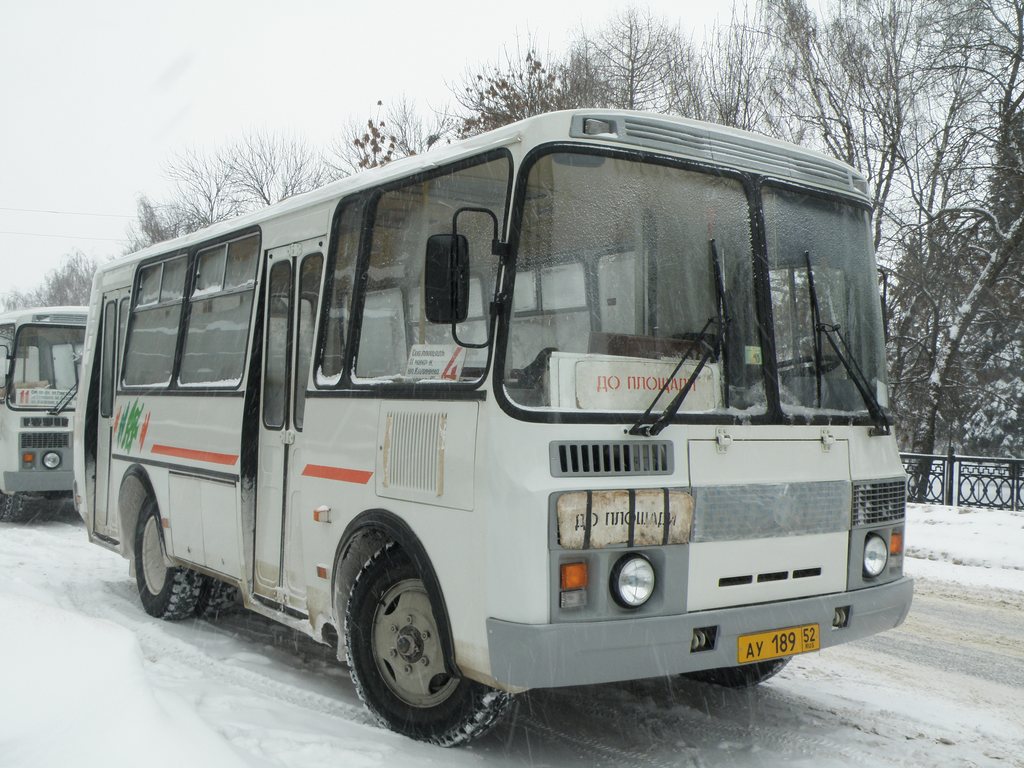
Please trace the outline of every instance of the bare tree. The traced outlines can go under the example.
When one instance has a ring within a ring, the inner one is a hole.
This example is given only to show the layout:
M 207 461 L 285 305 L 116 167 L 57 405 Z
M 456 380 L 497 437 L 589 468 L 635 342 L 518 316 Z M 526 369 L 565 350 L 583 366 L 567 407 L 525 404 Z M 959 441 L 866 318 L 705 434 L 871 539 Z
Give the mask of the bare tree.
M 547 66 L 531 44 L 524 50 L 518 42 L 513 52 L 506 48 L 503 63 L 498 65 L 487 65 L 479 72 L 468 71 L 464 76 L 461 84 L 453 89 L 454 98 L 464 113 L 458 131 L 461 137 L 471 136 L 542 113 L 581 106 L 578 93 L 571 88 L 589 64 L 577 59 L 571 68 L 548 56 L 544 57 L 554 62 Z M 563 71 L 569 79 L 562 79 Z
M 88 304 L 93 278 L 97 265 L 95 261 L 80 251 L 75 250 L 64 256 L 59 266 L 47 272 L 40 286 L 26 291 L 11 291 L 3 296 L 3 306 L 8 310 L 45 306 L 68 306 Z
M 186 233 L 186 228 L 183 222 L 173 216 L 174 211 L 170 210 L 165 206 L 159 206 L 151 201 L 144 195 L 140 195 L 137 200 L 137 220 L 128 226 L 128 244 L 124 253 L 130 253 L 140 250 L 153 244 L 172 239 Z
M 918 445 L 932 450 L 939 437 L 939 426 L 952 389 L 957 389 L 956 379 L 971 351 L 986 350 L 978 332 L 990 312 L 994 322 L 1005 325 L 1012 314 L 1000 310 L 999 297 L 1006 297 L 1014 310 L 1019 309 L 1022 289 L 1019 276 L 1024 269 L 1024 202 L 1019 195 L 1024 179 L 1024 0 L 980 0 L 962 5 L 955 17 L 962 54 L 970 63 L 970 73 L 984 89 L 984 111 L 966 134 L 979 140 L 988 163 L 983 181 L 988 193 L 974 198 L 980 203 L 943 208 L 933 218 L 945 222 L 965 257 L 961 262 L 962 290 L 955 300 L 942 308 L 944 317 L 927 382 L 927 401 Z M 1024 323 L 1017 312 L 1016 322 L 1017 334 Z
M 225 156 L 230 166 L 230 187 L 237 205 L 243 210 L 254 210 L 320 187 L 337 177 L 320 152 L 303 139 L 260 131 L 255 131 L 244 136 L 227 151 Z
M 774 135 L 782 133 L 777 100 L 771 96 L 779 76 L 772 55 L 771 37 L 764 25 L 752 22 L 746 7 L 741 12 L 734 6 L 730 23 L 716 24 L 709 32 L 698 53 L 688 53 L 678 56 L 670 81 L 669 101 L 673 110 L 679 114 L 743 129 Z
M 171 159 L 164 170 L 172 185 L 171 194 L 165 202 L 157 203 L 144 196 L 138 199 L 138 218 L 129 229 L 129 239 L 132 250 L 198 230 L 210 225 L 278 202 L 294 195 L 310 191 L 341 175 L 327 163 L 322 154 L 305 141 L 294 137 L 257 131 L 246 135 L 233 144 L 210 151 L 188 149 Z
M 330 165 L 339 176 L 383 165 L 400 158 L 421 154 L 436 146 L 449 143 L 455 135 L 457 119 L 446 110 L 434 112 L 430 119 L 424 118 L 408 98 L 404 96 L 384 108 L 383 100 L 377 102 L 376 113 L 363 123 L 351 122 L 332 144 Z
M 234 177 L 234 163 L 229 153 L 222 150 L 207 153 L 191 147 L 172 159 L 166 167 L 166 174 L 173 184 L 172 196 L 167 206 L 175 220 L 180 221 L 185 231 L 191 232 L 238 215 L 244 211 L 235 188 Z
M 670 108 L 669 89 L 667 75 L 680 67 L 680 59 L 686 57 L 688 46 L 679 29 L 652 15 L 650 11 L 633 6 L 616 16 L 595 34 L 591 40 L 594 66 L 597 78 L 607 89 L 609 106 L 638 110 L 664 110 Z

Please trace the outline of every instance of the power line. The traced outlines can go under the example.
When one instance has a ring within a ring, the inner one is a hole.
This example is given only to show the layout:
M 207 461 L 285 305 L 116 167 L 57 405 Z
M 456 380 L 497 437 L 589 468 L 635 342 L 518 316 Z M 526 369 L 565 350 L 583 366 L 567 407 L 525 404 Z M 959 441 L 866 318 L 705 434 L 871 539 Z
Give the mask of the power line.
M 120 218 L 132 219 L 136 216 L 117 214 L 80 212 L 70 211 L 5 207 L 0 207 L 0 211 L 7 211 L 29 213 L 38 213 L 60 215 Z
M 57 238 L 79 240 L 106 241 L 115 242 L 127 242 L 127 238 L 113 238 L 95 237 L 72 235 L 63 235 L 40 233 L 13 231 L 0 231 L 0 235 L 6 235 L 53 238 Z

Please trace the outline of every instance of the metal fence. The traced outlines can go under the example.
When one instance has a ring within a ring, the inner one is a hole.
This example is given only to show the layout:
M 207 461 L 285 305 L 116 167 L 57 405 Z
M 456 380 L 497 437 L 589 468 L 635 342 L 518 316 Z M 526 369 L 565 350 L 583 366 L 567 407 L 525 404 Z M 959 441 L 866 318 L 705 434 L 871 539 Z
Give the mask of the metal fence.
M 905 469 L 909 476 L 907 500 L 911 502 L 1015 510 L 1024 509 L 1024 459 L 958 456 L 951 449 L 946 455 L 902 453 L 901 458 Z

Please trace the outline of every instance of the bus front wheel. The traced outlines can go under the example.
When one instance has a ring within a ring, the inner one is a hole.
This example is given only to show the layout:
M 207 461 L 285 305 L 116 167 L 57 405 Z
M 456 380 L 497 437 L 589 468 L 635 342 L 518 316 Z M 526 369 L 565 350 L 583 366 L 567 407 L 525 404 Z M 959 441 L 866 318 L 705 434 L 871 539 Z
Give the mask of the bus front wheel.
M 20 493 L 16 493 L 6 494 L 0 491 L 0 522 L 22 522 L 28 517 L 28 506 L 24 495 Z
M 685 673 L 684 677 L 697 681 L 730 688 L 748 688 L 757 685 L 774 676 L 789 662 L 789 657 L 766 661 L 753 663 L 741 666 L 710 669 L 695 672 Z
M 378 721 L 385 727 L 415 739 L 443 746 L 457 746 L 483 735 L 497 723 L 508 707 L 510 695 L 455 675 L 447 668 L 431 600 L 412 561 L 396 545 L 388 545 L 376 552 L 362 568 L 353 585 L 345 611 L 345 635 L 348 665 L 358 695 Z
M 194 614 L 201 587 L 201 576 L 197 572 L 178 566 L 167 566 L 164 556 L 164 546 L 161 521 L 155 502 L 149 498 L 140 515 L 135 538 L 135 570 L 138 590 L 142 604 L 147 613 L 155 617 L 170 620 L 184 619 Z

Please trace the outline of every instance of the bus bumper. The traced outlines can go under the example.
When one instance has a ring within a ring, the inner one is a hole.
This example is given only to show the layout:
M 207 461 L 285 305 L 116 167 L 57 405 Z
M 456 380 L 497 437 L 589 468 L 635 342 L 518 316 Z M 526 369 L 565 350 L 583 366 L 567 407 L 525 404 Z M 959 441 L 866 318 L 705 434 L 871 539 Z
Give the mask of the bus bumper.
M 737 665 L 737 638 L 744 634 L 815 623 L 820 625 L 821 649 L 860 638 L 900 625 L 906 616 L 912 602 L 913 580 L 905 577 L 891 583 L 855 591 L 775 603 L 634 620 L 614 620 L 536 625 L 507 622 L 492 618 L 487 620 L 492 679 L 511 688 L 541 688 L 601 683 L 653 677 Z M 690 647 L 693 629 L 717 626 L 717 638 L 714 649 L 692 652 Z M 841 607 L 848 608 L 848 625 L 841 629 L 832 629 L 834 612 Z
M 74 479 L 73 470 L 61 470 L 34 470 L 18 472 L 3 472 L 3 491 L 8 494 L 19 492 L 49 492 L 72 491 Z

